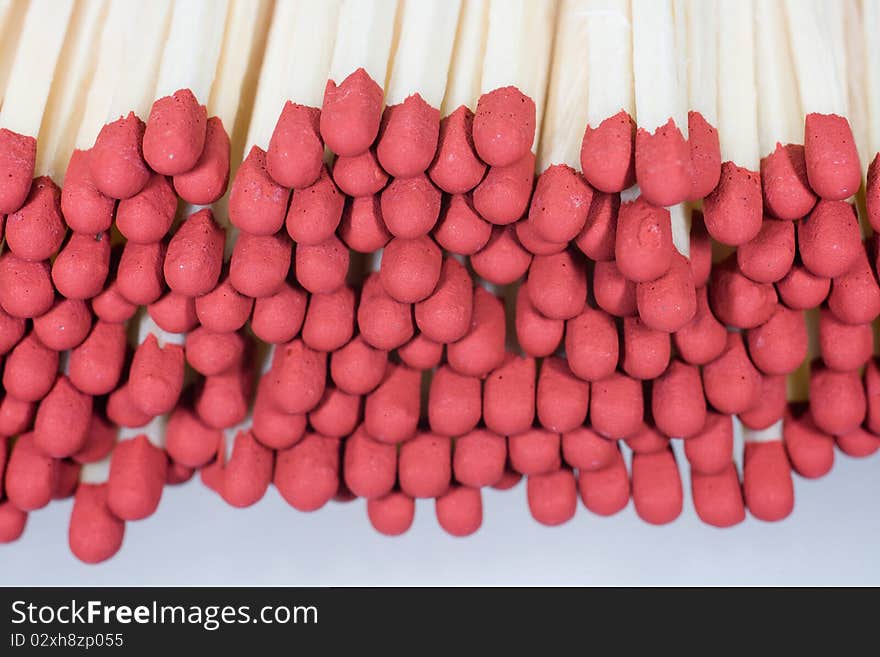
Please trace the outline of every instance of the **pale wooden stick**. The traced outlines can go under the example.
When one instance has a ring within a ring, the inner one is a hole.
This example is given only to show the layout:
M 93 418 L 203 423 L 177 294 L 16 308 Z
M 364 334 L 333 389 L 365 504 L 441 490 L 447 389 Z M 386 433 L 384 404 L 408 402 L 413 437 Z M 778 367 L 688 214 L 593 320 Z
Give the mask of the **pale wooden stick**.
M 701 56 L 701 52 L 692 52 L 689 19 L 689 7 L 686 0 L 673 0 L 673 22 L 675 33 L 677 73 L 678 83 L 682 90 L 679 94 L 684 96 L 685 100 L 689 100 L 690 76 L 689 60 Z M 672 239 L 675 247 L 684 257 L 689 257 L 690 251 L 691 209 L 687 203 L 683 202 L 669 208 L 670 212 Z M 687 114 L 685 114 L 685 126 L 687 126 Z M 710 26 L 706 20 L 707 32 Z M 692 108 L 686 104 L 686 110 Z
M 653 132 L 672 118 L 683 135 L 687 137 L 687 113 L 684 82 L 679 79 L 680 68 L 677 51 L 683 44 L 676 44 L 676 26 L 671 0 L 631 0 L 632 19 L 633 73 L 635 89 L 636 120 L 640 128 Z
M 288 61 L 286 85 L 283 92 L 284 99 L 308 106 L 317 107 L 321 105 L 335 45 L 336 30 L 339 18 L 340 4 L 339 0 L 329 0 L 319 3 L 308 0 L 299 0 L 293 26 L 292 42 L 288 46 Z
M 22 30 L 21 30 L 27 11 L 28 5 L 27 1 L 19 0 L 0 0 L 0 104 L 2 102 L 13 63 L 15 53 Z
M 787 26 L 783 6 L 776 0 L 756 0 L 755 40 L 756 44 L 757 72 L 759 123 L 759 144 L 761 156 L 773 153 L 777 144 L 800 143 L 803 139 L 803 120 L 787 35 Z
M 310 106 L 320 106 L 327 78 L 340 7 L 338 2 L 315 3 L 304 0 L 281 0 L 276 4 L 269 33 L 248 133 L 246 153 L 254 144 L 266 150 L 283 104 L 288 100 Z
M 789 27 L 788 32 L 795 71 L 797 78 L 802 110 L 805 114 L 816 113 L 846 115 L 845 95 L 842 82 L 839 77 L 830 31 L 827 25 L 823 25 L 823 13 L 819 4 L 814 0 L 783 0 Z
M 124 32 L 131 7 L 122 0 L 111 0 L 97 46 L 95 56 L 96 66 L 86 98 L 83 113 L 75 143 L 77 149 L 86 149 L 91 148 L 100 130 L 105 123 L 109 114 L 116 80 L 122 75 L 123 60 L 122 55 Z
M 392 46 L 397 8 L 397 0 L 343 0 L 340 10 L 339 19 L 329 77 L 339 83 L 358 68 L 364 68 L 373 80 L 384 86 L 387 76 L 387 72 Z
M 834 64 L 836 75 L 841 93 L 841 101 L 845 116 L 850 116 L 849 99 L 847 88 L 847 72 L 848 66 L 846 25 L 844 16 L 845 0 L 813 0 L 817 7 L 817 13 L 820 18 L 820 25 L 824 25 L 831 45 L 830 52 Z
M 271 12 L 270 0 L 230 0 L 230 4 L 217 73 L 212 86 L 208 110 L 209 115 L 219 117 L 230 136 L 231 146 L 231 173 L 235 171 L 243 156 L 245 132 L 253 105 L 256 80 L 265 46 Z
M 269 0 L 230 0 L 220 57 L 211 90 L 210 100 L 208 104 L 208 115 L 220 118 L 230 138 L 230 179 L 232 180 L 245 155 L 244 144 L 252 114 L 259 70 L 269 28 L 272 4 Z M 228 192 L 212 205 L 216 221 L 227 230 L 226 251 L 226 261 L 231 255 L 236 234 L 228 219 Z M 191 214 L 200 208 L 187 206 L 184 216 Z
M 688 109 L 699 112 L 710 124 L 717 125 L 718 82 L 717 77 L 717 45 L 719 17 L 716 4 L 702 0 L 687 0 L 687 49 Z
M 73 0 L 33 0 L 29 5 L 6 89 L 4 101 L 0 113 L 0 128 L 5 128 L 22 135 L 37 137 L 52 83 L 58 58 L 62 48 L 73 8 Z
M 105 484 L 109 477 L 110 463 L 112 452 L 101 460 L 93 463 L 88 463 L 83 465 L 80 471 L 79 481 L 88 484 Z
M 61 185 L 74 145 L 75 137 L 85 110 L 85 95 L 97 65 L 97 49 L 93 46 L 99 39 L 108 8 L 108 0 L 79 0 L 75 8 L 65 42 L 60 55 L 55 76 L 39 133 L 36 170 L 50 175 L 57 183 Z
M 541 135 L 537 166 L 538 171 L 542 171 L 552 164 L 566 164 L 576 168 L 580 166 L 580 144 L 588 118 L 589 71 L 593 62 L 591 54 L 602 42 L 595 43 L 591 38 L 589 13 L 591 2 L 587 0 L 561 0 L 557 20 L 552 69 L 550 75 L 545 114 L 541 127 Z M 587 44 L 587 62 L 572 55 Z
M 743 426 L 743 437 L 745 442 L 761 443 L 778 441 L 782 440 L 782 428 L 783 421 L 779 420 L 765 429 L 753 429 Z
M 481 86 L 482 62 L 484 58 L 486 33 L 488 26 L 488 18 L 489 0 L 462 0 L 462 4 L 450 67 L 441 112 L 444 117 L 462 105 L 475 109 Z
M 880 152 L 880 48 L 874 46 L 865 48 L 864 64 L 865 77 L 863 82 L 867 97 L 868 150 L 870 155 L 866 158 L 870 161 L 876 153 Z M 877 25 L 880 25 L 880 0 L 863 0 L 861 21 L 863 30 L 864 44 L 874 44 L 877 32 Z
M 162 56 L 154 97 L 156 99 L 170 95 L 181 89 L 189 89 L 200 102 L 207 102 L 216 71 L 226 20 L 228 0 L 174 0 L 170 27 Z
M 409 96 L 417 92 L 432 107 L 440 108 L 444 96 L 462 0 L 401 0 L 399 39 L 393 55 L 389 79 L 386 89 L 386 104 L 393 105 L 401 103 Z
M 846 64 L 845 77 L 848 95 L 848 103 L 849 119 L 861 162 L 870 162 L 874 153 L 870 153 L 869 141 L 868 96 L 869 92 L 865 85 L 867 46 L 862 29 L 862 17 L 858 0 L 842 0 L 838 10 L 843 14 L 843 45 L 846 55 Z M 867 169 L 862 170 L 864 178 Z
M 122 66 L 119 77 L 115 82 L 108 114 L 105 119 L 109 122 L 133 112 L 142 119 L 146 119 L 154 98 L 154 92 L 171 16 L 171 0 L 153 0 L 143 3 L 130 3 L 125 0 L 113 0 L 113 2 L 123 2 L 126 6 L 126 18 L 124 31 L 117 36 L 122 41 L 119 47 Z
M 534 101 L 536 108 L 536 125 L 541 125 L 543 115 L 549 65 L 552 52 L 556 9 L 556 0 L 537 2 L 533 0 L 490 0 L 487 33 L 480 90 L 485 93 L 504 86 L 514 86 Z M 536 130 L 534 146 L 536 150 L 541 131 Z
M 635 111 L 632 48 L 632 29 L 629 4 L 626 0 L 589 0 L 585 5 L 587 28 L 587 81 L 588 85 L 587 104 L 587 123 L 595 128 L 604 120 L 623 110 L 633 115 Z
M 755 21 L 753 0 L 720 0 L 719 5 L 721 19 L 718 42 L 718 78 L 719 82 L 718 125 L 722 159 L 732 161 L 739 166 L 755 171 L 759 169 L 760 151 L 758 140 L 757 91 L 755 76 Z
M 581 141 L 586 125 L 597 127 L 601 122 L 623 110 L 632 115 L 634 111 L 634 99 L 632 69 L 631 28 L 628 2 L 624 0 L 563 0 L 559 9 L 554 47 L 554 55 L 542 132 L 538 170 L 555 163 L 564 163 L 578 168 Z M 586 43 L 586 62 L 574 55 L 581 50 Z
M 118 441 L 120 441 L 143 435 L 157 448 L 164 449 L 166 442 L 166 429 L 168 421 L 168 416 L 156 416 L 146 426 L 135 428 L 123 427 L 119 429 Z

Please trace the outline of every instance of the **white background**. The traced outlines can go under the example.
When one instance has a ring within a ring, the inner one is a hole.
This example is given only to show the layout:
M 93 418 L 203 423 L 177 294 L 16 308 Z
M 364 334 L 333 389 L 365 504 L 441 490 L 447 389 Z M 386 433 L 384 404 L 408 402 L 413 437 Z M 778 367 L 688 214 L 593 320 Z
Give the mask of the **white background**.
M 57 502 L 31 516 L 25 535 L 15 544 L 0 547 L 0 583 L 10 585 L 195 585 L 202 584 L 273 585 L 482 585 L 495 584 L 558 585 L 619 584 L 880 584 L 880 453 L 868 459 L 855 460 L 838 453 L 832 473 L 817 482 L 795 478 L 796 506 L 793 516 L 781 523 L 769 524 L 750 518 L 735 528 L 721 531 L 701 524 L 693 511 L 687 479 L 685 511 L 674 524 L 657 528 L 640 522 L 631 504 L 614 518 L 598 518 L 580 506 L 574 519 L 558 529 L 539 526 L 528 513 L 523 482 L 509 492 L 485 491 L 483 528 L 465 540 L 449 537 L 437 526 L 432 501 L 419 501 L 413 528 L 403 537 L 389 538 L 377 534 L 369 524 L 363 500 L 331 505 L 308 515 L 289 508 L 273 488 L 258 505 L 242 511 L 228 507 L 196 479 L 181 487 L 168 488 L 156 516 L 128 525 L 124 547 L 115 558 L 97 567 L 80 564 L 68 551 L 66 534 L 71 501 Z

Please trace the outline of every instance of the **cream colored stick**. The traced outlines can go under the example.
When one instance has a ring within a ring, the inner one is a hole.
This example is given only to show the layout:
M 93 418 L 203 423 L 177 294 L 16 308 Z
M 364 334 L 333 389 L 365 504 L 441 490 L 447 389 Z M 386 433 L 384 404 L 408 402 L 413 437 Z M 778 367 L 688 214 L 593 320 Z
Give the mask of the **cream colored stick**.
M 719 15 L 724 18 L 720 21 L 718 40 L 718 128 L 722 160 L 731 161 L 740 166 L 756 172 L 759 168 L 761 154 L 758 139 L 758 112 L 755 49 L 755 21 L 754 0 L 719 0 Z
M 783 6 L 776 0 L 755 0 L 756 15 L 755 28 L 756 57 L 758 62 L 757 72 L 760 155 L 765 156 L 774 151 L 777 143 L 786 144 L 803 142 L 803 123 L 796 81 L 787 38 L 787 24 Z
M 122 57 L 123 35 L 130 8 L 123 0 L 110 0 L 106 16 L 95 48 L 93 44 L 96 67 L 86 94 L 85 103 L 75 142 L 75 148 L 84 150 L 91 148 L 100 130 L 105 123 L 109 114 L 116 80 L 122 75 L 123 62 Z
M 306 0 L 280 0 L 275 7 L 262 65 L 245 148 L 245 154 L 254 145 L 266 149 L 284 103 L 289 100 L 308 106 L 321 106 L 332 54 L 341 3 L 334 1 L 317 3 Z
M 336 30 L 338 23 L 341 3 L 337 0 L 329 0 L 319 3 L 308 0 L 299 0 L 293 22 L 294 31 L 291 36 L 291 43 L 287 44 L 288 55 L 287 75 L 283 82 L 282 92 L 284 99 L 308 106 L 317 107 L 321 105 L 335 45 Z
M 174 0 L 169 29 L 163 51 L 154 95 L 154 99 L 165 97 L 181 89 L 189 89 L 201 103 L 207 103 L 216 70 L 226 22 L 228 0 Z
M 399 36 L 392 60 L 389 78 L 386 88 L 386 104 L 393 105 L 401 103 L 409 96 L 417 92 L 431 107 L 440 108 L 444 97 L 462 0 L 401 0 Z
M 835 69 L 835 76 L 840 87 L 844 115 L 849 116 L 850 112 L 849 103 L 849 95 L 847 89 L 847 73 L 848 67 L 846 23 L 844 14 L 845 0 L 813 0 L 816 5 L 816 9 L 821 25 L 825 26 L 830 46 L 830 53 Z
M 546 102 L 546 109 L 540 129 L 541 135 L 537 161 L 537 171 L 543 171 L 552 164 L 566 164 L 576 168 L 580 167 L 580 145 L 585 127 L 589 121 L 588 114 L 589 71 L 593 62 L 589 55 L 598 45 L 591 39 L 589 11 L 591 3 L 587 0 L 562 0 L 558 11 L 552 64 Z M 581 48 L 587 43 L 587 61 L 570 56 Z
M 717 45 L 719 17 L 716 3 L 703 0 L 687 0 L 685 10 L 687 17 L 687 63 L 688 109 L 700 113 L 712 126 L 717 125 L 718 82 L 717 77 Z
M 816 0 L 784 0 L 792 56 L 797 78 L 802 110 L 804 114 L 815 113 L 846 115 L 846 96 L 843 83 L 839 76 L 839 70 L 833 46 L 832 31 L 825 22 L 826 13 L 822 4 Z
M 761 443 L 778 441 L 782 440 L 783 421 L 779 420 L 765 429 L 755 430 L 743 426 L 743 437 L 745 442 Z
M 122 32 L 117 35 L 121 69 L 114 83 L 109 110 L 105 119 L 107 123 L 132 112 L 143 119 L 147 117 L 154 98 L 155 87 L 169 27 L 172 7 L 171 0 L 152 0 L 143 3 L 124 0 L 111 0 L 124 5 L 125 20 Z
M 588 85 L 587 104 L 587 123 L 592 126 L 597 126 L 605 119 L 623 110 L 631 115 L 635 114 L 632 49 L 632 29 L 629 3 L 625 0 L 589 0 L 584 8 L 587 25 L 587 81 Z
M 90 149 L 104 124 L 132 111 L 142 119 L 146 118 L 153 100 L 154 90 L 170 14 L 170 0 L 158 0 L 148 3 L 137 3 L 126 0 L 110 0 L 110 4 L 97 47 L 96 59 L 97 65 L 89 89 L 82 119 L 74 146 L 79 149 Z
M 488 27 L 481 80 L 481 92 L 485 93 L 501 87 L 515 86 L 536 103 L 536 125 L 541 126 L 547 86 L 548 72 L 553 46 L 556 6 L 556 0 L 547 0 L 539 2 L 532 0 L 489 0 Z M 540 131 L 536 130 L 534 147 L 537 147 Z
M 557 19 L 553 64 L 551 69 L 537 168 L 541 170 L 554 163 L 564 163 L 579 168 L 581 142 L 586 125 L 597 127 L 601 122 L 623 110 L 634 115 L 631 34 L 629 3 L 625 0 L 562 0 Z M 586 43 L 586 61 L 571 55 L 584 49 Z
M 0 0 L 0 106 L 2 106 L 2 101 L 7 84 L 8 78 L 12 68 L 14 57 L 22 30 L 21 29 L 27 12 L 28 4 L 27 0 Z
M 62 48 L 73 8 L 73 0 L 32 0 L 28 8 L 6 88 L 4 100 L 0 113 L 0 127 L 22 135 L 37 137 L 54 77 L 57 61 Z
M 462 0 L 462 3 L 447 82 L 441 110 L 444 117 L 463 105 L 475 110 L 477 100 L 480 94 L 482 73 L 482 62 L 484 58 L 486 34 L 488 23 L 489 0 Z
M 687 133 L 686 89 L 683 81 L 679 79 L 680 67 L 677 52 L 683 45 L 676 42 L 677 33 L 672 0 L 631 0 L 632 22 L 633 71 L 635 95 L 636 119 L 639 127 L 651 132 L 664 125 L 672 118 L 685 137 Z
M 874 46 L 865 48 L 865 57 L 864 61 L 865 75 L 863 83 L 867 96 L 868 139 L 869 162 L 880 150 L 880 48 Z M 863 30 L 864 44 L 875 44 L 877 32 L 877 27 L 880 23 L 880 0 L 863 0 L 861 22 Z
M 865 82 L 865 65 L 868 48 L 862 30 L 862 17 L 858 0 L 842 0 L 835 8 L 842 14 L 843 24 L 842 32 L 843 40 L 841 44 L 846 56 L 846 65 L 844 73 L 847 90 L 847 103 L 850 123 L 857 146 L 861 163 L 870 162 L 873 156 L 870 151 L 869 140 L 868 97 L 869 91 Z M 863 171 L 863 178 L 866 171 L 866 167 Z
M 359 68 L 364 68 L 373 80 L 384 87 L 386 80 L 392 46 L 397 8 L 397 0 L 343 0 L 340 10 L 334 49 L 330 69 L 329 77 L 338 83 Z
M 96 69 L 98 50 L 93 46 L 99 39 L 108 8 L 108 0 L 79 0 L 76 5 L 61 53 L 39 133 L 36 170 L 50 175 L 57 183 L 61 185 L 74 146 L 76 134 L 84 114 L 86 93 Z
M 81 469 L 79 478 L 80 482 L 88 484 L 101 484 L 106 482 L 109 477 L 110 463 L 112 452 L 111 454 L 96 462 L 84 464 Z
M 258 75 L 268 32 L 272 6 L 270 0 L 230 0 L 225 31 L 220 56 L 208 106 L 208 115 L 219 117 L 230 137 L 231 147 L 231 176 L 242 160 L 245 136 L 252 110 Z

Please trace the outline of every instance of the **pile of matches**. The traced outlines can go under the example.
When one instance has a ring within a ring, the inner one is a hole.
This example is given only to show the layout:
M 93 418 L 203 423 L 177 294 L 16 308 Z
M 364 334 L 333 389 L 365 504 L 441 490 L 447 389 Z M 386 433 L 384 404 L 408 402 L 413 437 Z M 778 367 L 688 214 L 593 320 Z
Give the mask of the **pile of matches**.
M 456 537 L 474 533 L 482 523 L 481 488 L 511 489 L 524 475 L 529 509 L 537 522 L 555 526 L 575 516 L 578 497 L 591 513 L 610 516 L 629 505 L 648 523 L 670 523 L 682 512 L 682 467 L 689 467 L 694 508 L 704 523 L 725 528 L 746 518 L 779 521 L 794 510 L 792 475 L 819 478 L 832 468 L 835 449 L 860 458 L 880 449 L 880 368 L 874 358 L 874 321 L 880 312 L 875 230 L 880 229 L 880 104 L 880 0 L 150 0 L 9 0 L 0 3 L 0 543 L 18 539 L 30 513 L 70 496 L 69 549 L 83 562 L 101 562 L 121 549 L 126 524 L 157 512 L 164 488 L 195 477 L 235 508 L 254 505 L 271 485 L 300 512 L 362 497 L 374 529 L 393 536 L 411 527 L 415 498 L 433 499 L 438 523 Z M 737 424 L 745 437 L 742 455 L 733 452 Z M 677 462 L 671 441 L 682 440 L 686 462 Z

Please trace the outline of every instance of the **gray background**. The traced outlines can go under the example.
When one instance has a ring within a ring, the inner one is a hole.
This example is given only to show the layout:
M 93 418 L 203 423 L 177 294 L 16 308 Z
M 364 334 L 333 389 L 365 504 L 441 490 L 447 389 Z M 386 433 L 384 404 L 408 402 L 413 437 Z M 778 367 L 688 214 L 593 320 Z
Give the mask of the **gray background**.
M 795 480 L 796 506 L 794 514 L 783 523 L 769 524 L 750 518 L 734 529 L 720 530 L 701 525 L 686 494 L 685 511 L 674 524 L 658 528 L 640 522 L 631 504 L 614 518 L 598 518 L 580 506 L 574 519 L 558 529 L 540 526 L 528 515 L 524 482 L 508 492 L 484 492 L 484 522 L 480 532 L 466 539 L 449 538 L 437 525 L 432 501 L 419 501 L 414 526 L 403 537 L 387 538 L 372 531 L 362 500 L 329 506 L 309 515 L 290 509 L 272 488 L 257 506 L 242 511 L 228 507 L 196 479 L 183 486 L 167 489 L 158 513 L 146 520 L 128 525 L 124 548 L 114 559 L 99 566 L 81 565 L 67 550 L 66 533 L 71 501 L 57 502 L 31 516 L 25 535 L 15 544 L 0 547 L 0 583 L 24 585 L 83 584 L 196 585 L 200 584 L 319 585 L 659 584 L 880 584 L 880 498 L 879 455 L 858 461 L 837 453 L 834 470 L 821 481 Z

